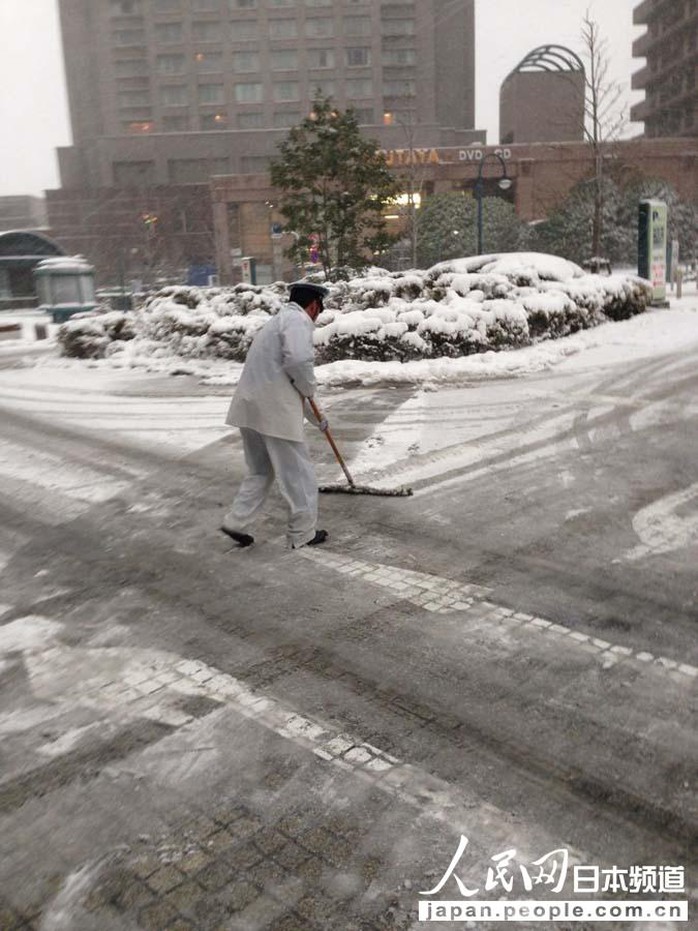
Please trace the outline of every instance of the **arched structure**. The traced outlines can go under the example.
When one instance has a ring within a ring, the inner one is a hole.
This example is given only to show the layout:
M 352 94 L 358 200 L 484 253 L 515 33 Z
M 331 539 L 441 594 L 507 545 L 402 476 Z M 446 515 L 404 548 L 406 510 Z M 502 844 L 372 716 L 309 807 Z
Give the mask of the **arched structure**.
M 0 232 L 0 310 L 35 306 L 38 301 L 32 272 L 36 265 L 44 259 L 65 255 L 64 250 L 44 234 L 19 230 Z
M 584 71 L 584 64 L 580 57 L 573 51 L 563 46 L 555 45 L 543 45 L 534 49 L 525 56 L 508 77 L 517 73 L 536 71 L 557 72 L 565 72 Z
M 531 50 L 507 76 L 500 89 L 500 141 L 505 144 L 520 143 L 581 141 L 583 137 L 585 101 L 585 69 L 581 58 L 572 50 L 560 45 L 543 45 Z

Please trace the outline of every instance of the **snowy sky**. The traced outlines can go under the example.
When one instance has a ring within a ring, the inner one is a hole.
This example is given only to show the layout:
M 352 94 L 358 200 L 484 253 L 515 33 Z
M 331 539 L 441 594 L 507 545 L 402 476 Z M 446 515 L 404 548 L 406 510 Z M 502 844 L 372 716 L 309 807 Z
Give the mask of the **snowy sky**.
M 71 140 L 64 82 L 56 0 L 0 0 L 0 32 L 3 36 L 3 54 L 0 58 L 0 124 L 3 128 L 3 140 L 0 149 L 0 195 L 41 193 L 43 189 L 58 186 L 55 146 L 70 145 Z M 477 61 L 476 66 L 476 127 L 487 129 L 489 143 L 498 142 L 498 92 L 502 80 L 532 48 L 544 44 L 562 44 L 582 52 L 579 38 L 582 19 L 587 9 L 598 23 L 607 42 L 612 78 L 622 86 L 628 103 L 636 102 L 643 95 L 630 92 L 630 75 L 641 67 L 641 61 L 631 59 L 631 43 L 643 30 L 632 25 L 632 9 L 640 0 L 517 0 L 476 0 Z

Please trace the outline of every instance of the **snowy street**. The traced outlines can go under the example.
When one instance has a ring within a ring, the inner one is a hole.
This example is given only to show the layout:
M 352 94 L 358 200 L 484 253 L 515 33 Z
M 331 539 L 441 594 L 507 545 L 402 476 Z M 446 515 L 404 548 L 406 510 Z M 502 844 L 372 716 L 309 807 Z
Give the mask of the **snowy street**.
M 2 346 L 0 369 L 0 928 L 51 931 L 214 928 L 279 931 L 417 929 L 420 893 L 438 886 L 463 834 L 469 841 L 456 874 L 481 899 L 519 898 L 522 868 L 551 851 L 568 850 L 570 864 L 615 866 L 682 864 L 688 878 L 696 867 L 696 623 L 698 608 L 698 298 L 691 295 L 663 310 L 525 349 L 434 363 L 416 377 L 396 364 L 335 363 L 318 370 L 319 400 L 358 483 L 413 486 L 413 498 L 323 496 L 320 523 L 331 534 L 326 546 L 289 552 L 283 547 L 284 506 L 275 496 L 249 550 L 236 549 L 217 528 L 243 473 L 240 441 L 223 423 L 230 393 L 222 365 L 205 379 L 60 360 L 47 349 Z M 341 474 L 321 433 L 308 429 L 320 481 L 339 481 Z M 496 855 L 513 849 L 514 890 L 485 882 Z M 453 877 L 434 898 L 458 896 Z M 606 929 L 648 926 L 604 922 Z M 684 899 L 698 906 L 688 882 Z

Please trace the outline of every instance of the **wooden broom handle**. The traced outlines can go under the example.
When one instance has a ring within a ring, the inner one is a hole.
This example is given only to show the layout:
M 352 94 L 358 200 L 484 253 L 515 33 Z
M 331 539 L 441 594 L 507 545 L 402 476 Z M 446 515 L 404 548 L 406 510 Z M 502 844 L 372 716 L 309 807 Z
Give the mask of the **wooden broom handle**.
M 355 483 L 334 440 L 328 427 L 324 432 L 337 460 L 341 467 L 349 484 L 353 486 Z M 307 398 L 309 404 L 319 424 L 324 419 L 322 414 L 312 398 Z

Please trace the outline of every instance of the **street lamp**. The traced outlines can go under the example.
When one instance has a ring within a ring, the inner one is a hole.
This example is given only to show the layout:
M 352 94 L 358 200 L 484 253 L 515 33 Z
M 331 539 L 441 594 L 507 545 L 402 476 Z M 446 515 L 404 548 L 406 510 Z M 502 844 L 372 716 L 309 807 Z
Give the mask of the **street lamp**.
M 485 163 L 488 158 L 494 158 L 498 160 L 501 166 L 502 172 L 502 177 L 498 180 L 498 185 L 501 190 L 507 190 L 511 188 L 513 182 L 507 173 L 506 164 L 502 156 L 497 153 L 486 153 L 479 163 L 477 179 L 475 185 L 475 194 L 477 201 L 477 254 L 482 256 L 483 250 L 483 226 L 482 203 L 484 185 L 483 176 L 483 170 Z

